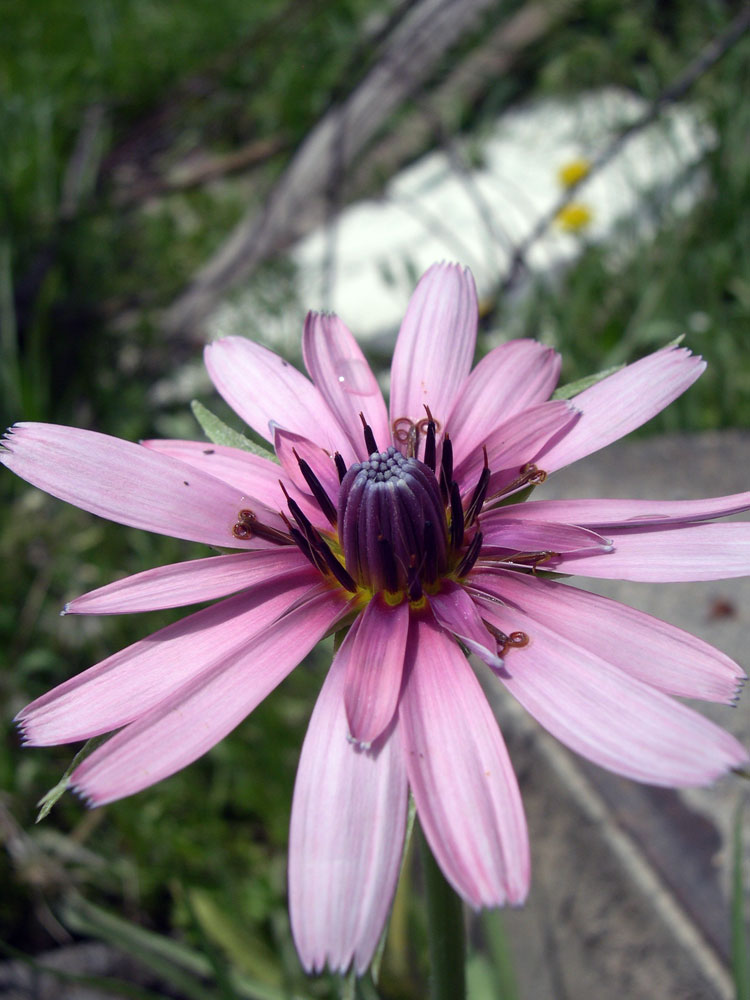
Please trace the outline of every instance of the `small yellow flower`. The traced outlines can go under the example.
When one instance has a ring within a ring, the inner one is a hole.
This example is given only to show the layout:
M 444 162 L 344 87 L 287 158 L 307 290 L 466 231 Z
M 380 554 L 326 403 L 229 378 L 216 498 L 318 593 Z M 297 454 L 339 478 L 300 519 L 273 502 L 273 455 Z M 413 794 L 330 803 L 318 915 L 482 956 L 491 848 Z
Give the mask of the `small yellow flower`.
M 567 232 L 574 233 L 583 231 L 588 227 L 592 219 L 592 211 L 586 204 L 577 202 L 571 202 L 566 205 L 557 213 L 556 222 L 561 229 Z
M 584 158 L 576 158 L 562 166 L 558 171 L 558 179 L 561 186 L 567 189 L 572 187 L 579 182 L 589 174 L 591 167 L 591 162 Z

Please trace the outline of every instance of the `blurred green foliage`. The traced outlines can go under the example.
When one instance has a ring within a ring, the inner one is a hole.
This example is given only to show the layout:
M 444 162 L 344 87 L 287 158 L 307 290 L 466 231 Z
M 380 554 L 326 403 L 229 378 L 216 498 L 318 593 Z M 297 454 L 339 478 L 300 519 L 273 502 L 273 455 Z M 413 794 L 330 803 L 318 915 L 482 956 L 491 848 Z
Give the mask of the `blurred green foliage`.
M 181 405 L 159 401 L 150 386 L 199 353 L 196 345 L 161 339 L 157 316 L 273 176 L 336 95 L 345 94 L 363 71 L 362 34 L 366 19 L 392 10 L 384 0 L 211 0 L 78 0 L 39 0 L 33 11 L 11 0 L 0 2 L 0 317 L 0 417 L 77 423 L 135 440 L 178 425 L 187 437 L 201 433 Z M 34 827 L 35 802 L 61 777 L 73 749 L 21 750 L 7 720 L 27 701 L 112 652 L 180 616 L 181 611 L 112 619 L 59 618 L 64 601 L 125 574 L 203 554 L 202 548 L 93 520 L 3 474 L 0 485 L 4 515 L 0 529 L 0 699 L 6 724 L 0 748 L 0 886 L 0 941 L 31 953 L 65 940 L 63 929 L 96 935 L 97 917 L 76 902 L 81 897 L 142 929 L 179 940 L 192 953 L 211 957 L 208 970 L 182 953 L 165 958 L 215 996 L 232 995 L 237 974 L 287 995 L 330 997 L 338 988 L 335 976 L 307 983 L 291 947 L 285 904 L 285 844 L 298 747 L 331 650 L 322 649 L 228 738 L 188 770 L 130 800 L 90 813 L 66 795 L 41 827 Z M 687 216 L 661 206 L 654 239 L 636 246 L 623 230 L 624 263 L 614 276 L 605 249 L 589 246 L 569 274 L 538 286 L 522 305 L 501 301 L 495 319 L 502 328 L 553 341 L 565 357 L 564 382 L 634 358 L 682 333 L 710 362 L 707 376 L 650 428 L 700 429 L 750 425 L 750 213 L 749 103 L 750 47 L 744 38 L 697 86 L 692 95 L 719 139 L 706 158 L 707 194 Z M 548 38 L 526 52 L 512 78 L 496 81 L 480 104 L 464 111 L 466 129 L 480 126 L 517 99 L 616 83 L 652 99 L 741 6 L 727 2 L 587 0 Z M 424 920 L 408 890 L 399 896 L 382 975 L 383 994 L 396 998 L 423 995 Z M 263 139 L 279 145 L 249 176 L 165 194 L 159 182 L 193 150 L 217 155 Z M 492 955 L 503 956 L 502 935 L 493 923 L 490 955 L 474 961 L 475 1000 L 484 1000 Z M 266 271 L 280 298 L 289 286 L 289 267 L 276 261 Z M 174 996 L 188 993 L 158 966 Z M 154 943 L 135 942 L 133 950 L 148 958 Z M 500 5 L 493 18 L 505 16 L 517 3 Z

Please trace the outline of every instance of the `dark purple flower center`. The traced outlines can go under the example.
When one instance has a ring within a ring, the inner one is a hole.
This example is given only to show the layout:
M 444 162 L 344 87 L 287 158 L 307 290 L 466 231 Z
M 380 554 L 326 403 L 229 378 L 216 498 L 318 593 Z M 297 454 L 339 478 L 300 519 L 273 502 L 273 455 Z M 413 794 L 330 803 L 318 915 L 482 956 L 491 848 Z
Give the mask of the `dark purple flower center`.
M 421 583 L 434 583 L 446 570 L 449 540 L 443 500 L 435 474 L 427 465 L 415 458 L 405 457 L 391 445 L 385 451 L 372 453 L 367 460 L 350 466 L 341 483 L 337 511 L 339 534 L 347 571 L 359 584 L 372 590 L 407 591 L 414 598 L 421 596 Z
M 364 437 L 369 458 L 348 467 L 339 452 L 333 456 L 340 484 L 337 498 L 331 497 L 310 465 L 295 452 L 301 474 L 331 529 L 316 527 L 282 484 L 291 520 L 282 513 L 287 533 L 261 523 L 253 510 L 241 509 L 232 533 L 240 540 L 256 535 L 276 544 L 295 544 L 325 577 L 333 577 L 348 593 L 386 591 L 398 600 L 421 601 L 425 594 L 439 592 L 441 578 L 464 579 L 475 565 L 482 549 L 483 535 L 477 522 L 486 500 L 491 476 L 485 449 L 484 466 L 472 492 L 463 497 L 453 474 L 453 452 L 449 435 L 444 435 L 437 460 L 437 425 L 429 411 L 424 430 L 423 461 L 415 457 L 422 427 L 403 418 L 393 422 L 394 437 L 403 447 L 403 451 L 392 445 L 380 452 L 372 431 L 361 413 Z M 489 499 L 493 499 L 542 480 L 545 474 L 532 465 L 522 467 L 519 477 Z M 513 563 L 534 567 L 554 553 L 513 553 Z

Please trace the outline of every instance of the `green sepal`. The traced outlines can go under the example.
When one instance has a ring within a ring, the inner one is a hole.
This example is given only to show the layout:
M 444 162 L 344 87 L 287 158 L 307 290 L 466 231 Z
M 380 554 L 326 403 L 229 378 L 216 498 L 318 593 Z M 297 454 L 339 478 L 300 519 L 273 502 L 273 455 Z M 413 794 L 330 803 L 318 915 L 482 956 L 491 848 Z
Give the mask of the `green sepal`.
M 70 776 L 80 761 L 100 745 L 108 737 L 104 736 L 90 738 L 81 749 L 75 755 L 59 781 L 36 803 L 40 808 L 35 822 L 38 823 L 45 819 L 53 807 L 68 789 Z
M 276 455 L 270 450 L 252 441 L 240 432 L 230 427 L 208 409 L 199 401 L 194 399 L 191 403 L 191 411 L 208 439 L 215 444 L 232 447 L 248 451 L 258 456 L 269 459 L 278 463 Z
M 625 364 L 619 364 L 589 376 L 576 380 L 556 389 L 551 398 L 555 400 L 569 399 L 625 367 Z M 680 334 L 663 346 L 662 351 L 679 346 L 685 338 L 685 334 Z
M 536 487 L 535 483 L 525 488 L 509 495 L 494 502 L 487 506 L 486 510 L 491 510 L 498 509 L 505 506 L 525 502 L 531 495 Z
M 595 374 L 576 380 L 556 389 L 551 398 L 554 400 L 562 400 L 571 398 L 625 367 L 624 363 L 609 368 Z
M 678 346 L 682 343 L 686 335 L 683 333 L 674 338 L 666 344 L 664 346 L 662 349 L 667 349 Z

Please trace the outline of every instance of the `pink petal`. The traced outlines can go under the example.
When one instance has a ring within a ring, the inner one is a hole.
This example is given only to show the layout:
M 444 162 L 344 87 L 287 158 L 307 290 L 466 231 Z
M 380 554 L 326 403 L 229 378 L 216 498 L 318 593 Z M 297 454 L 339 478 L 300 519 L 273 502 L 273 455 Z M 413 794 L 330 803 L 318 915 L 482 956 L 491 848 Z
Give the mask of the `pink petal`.
M 141 442 L 142 446 L 180 460 L 244 491 L 250 492 L 272 508 L 278 509 L 284 506 L 284 499 L 278 481 L 285 478 L 284 472 L 277 463 L 261 456 L 236 448 L 214 444 L 207 441 L 195 441 L 168 439 L 150 439 Z
M 25 742 L 34 745 L 51 745 L 90 738 L 127 724 L 155 708 L 193 679 L 208 672 L 250 646 L 254 636 L 270 626 L 277 618 L 319 586 L 320 575 L 311 568 L 278 577 L 274 583 L 260 582 L 248 592 L 228 599 L 170 625 L 118 652 L 53 689 L 24 708 L 17 717 Z
M 631 676 L 549 627 L 517 610 L 496 605 L 484 609 L 491 622 L 506 632 L 521 630 L 529 636 L 529 644 L 506 655 L 506 674 L 501 681 L 533 716 L 560 741 L 597 764 L 626 777 L 653 784 L 677 787 L 703 785 L 747 761 L 747 753 L 734 737 L 689 708 Z
M 440 593 L 430 596 L 429 601 L 434 617 L 440 626 L 450 632 L 464 644 L 470 651 L 478 656 L 493 669 L 502 669 L 503 661 L 497 653 L 497 643 L 488 632 L 472 599 L 460 585 L 447 581 L 443 581 Z
M 278 576 L 287 577 L 296 571 L 306 569 L 310 564 L 295 545 L 263 551 L 224 555 L 163 566 L 130 576 L 99 588 L 72 600 L 65 607 L 65 613 L 80 614 L 111 614 L 130 613 L 177 607 L 219 598 L 264 582 L 273 583 Z
M 598 450 L 629 433 L 656 415 L 687 389 L 705 371 L 706 363 L 698 356 L 694 356 L 685 348 L 665 348 L 627 366 L 573 397 L 572 402 L 583 414 L 580 421 L 540 459 L 539 464 L 547 473 L 552 472 Z
M 498 547 L 516 552 L 592 552 L 608 552 L 612 550 L 610 540 L 588 529 L 569 524 L 548 523 L 540 521 L 515 520 L 505 516 L 506 507 L 496 512 L 490 512 L 480 518 L 480 529 L 483 535 L 482 556 L 486 555 L 486 548 Z
M 289 859 L 289 903 L 292 928 L 298 952 L 307 972 L 320 972 L 327 963 L 332 970 L 344 972 L 352 962 L 360 975 L 370 963 L 390 908 L 398 876 L 404 837 L 407 796 L 407 784 L 400 738 L 394 727 L 368 751 L 354 745 L 348 740 L 348 726 L 344 706 L 346 664 L 340 658 L 331 667 L 313 711 L 300 758 L 292 806 Z
M 518 339 L 502 344 L 490 351 L 472 371 L 461 391 L 447 425 L 453 446 L 454 461 L 457 466 L 470 452 L 479 449 L 495 428 L 520 412 L 549 398 L 558 380 L 561 360 L 559 354 L 552 349 L 530 339 Z
M 566 401 L 551 401 L 536 405 L 512 417 L 490 432 L 484 442 L 487 451 L 489 466 L 493 473 L 490 479 L 488 496 L 519 474 L 521 467 L 533 461 L 545 448 L 551 440 L 555 440 L 578 421 L 580 414 Z M 484 454 L 481 447 L 468 455 L 456 468 L 454 475 L 463 492 L 473 490 L 484 467 Z
M 556 521 L 597 528 L 616 527 L 638 527 L 668 524 L 678 522 L 683 524 L 736 514 L 750 509 L 750 491 L 727 496 L 693 500 L 664 501 L 658 500 L 604 499 L 570 499 L 533 501 L 505 506 L 502 511 L 509 517 L 518 517 L 528 520 Z
M 376 594 L 345 639 L 336 657 L 345 664 L 345 705 L 350 734 L 353 739 L 365 745 L 372 743 L 386 728 L 394 716 L 400 691 L 409 619 L 409 605 L 406 601 L 394 606 L 387 603 L 382 594 Z
M 715 580 L 750 575 L 750 523 L 710 523 L 663 530 L 657 528 L 641 530 L 625 528 L 607 528 L 614 546 L 613 551 L 599 556 L 563 556 L 553 564 L 556 571 L 597 578 L 650 582 Z
M 431 849 L 446 878 L 467 902 L 476 907 L 522 902 L 528 890 L 530 868 L 527 829 L 516 779 L 496 722 L 470 665 L 451 638 L 426 617 L 412 617 L 407 653 L 407 671 L 399 711 L 408 776 L 422 826 Z
M 134 721 L 91 754 L 71 775 L 71 786 L 91 804 L 100 805 L 134 793 L 176 772 L 202 755 L 235 728 L 289 673 L 347 610 L 338 592 L 323 590 L 265 629 L 243 648 L 222 658 L 167 697 L 150 712 Z
M 269 424 L 273 421 L 280 426 L 299 434 L 306 435 L 314 432 L 315 440 L 332 454 L 347 441 L 346 435 L 316 387 L 301 373 L 288 362 L 268 349 L 241 337 L 228 337 L 210 343 L 205 349 L 204 358 L 210 376 L 220 394 L 242 419 L 262 437 L 270 441 Z
M 282 467 L 275 462 L 240 449 L 203 442 L 176 440 L 151 439 L 140 442 L 144 447 L 178 459 L 215 477 L 257 498 L 272 510 L 286 510 L 286 500 L 280 485 L 282 481 L 287 490 L 301 506 L 305 514 L 312 520 L 321 518 L 320 510 L 309 498 L 306 486 L 304 494 L 296 489 Z
M 309 465 L 328 495 L 334 507 L 336 507 L 340 484 L 333 457 L 308 438 L 274 426 L 273 431 L 273 441 L 275 450 L 290 481 L 310 500 L 310 488 L 302 475 L 295 453 Z M 348 454 L 343 457 L 353 460 L 354 456 L 347 447 Z
M 123 524 L 184 539 L 237 548 L 264 548 L 271 544 L 258 538 L 241 541 L 232 532 L 241 509 L 253 509 L 264 523 L 279 530 L 286 529 L 281 518 L 253 497 L 173 458 L 158 454 L 139 445 L 95 432 L 42 423 L 19 423 L 9 430 L 3 444 L 6 450 L 0 453 L 0 461 L 22 478 L 56 497 L 95 514 Z
M 739 665 L 705 642 L 674 626 L 615 601 L 569 586 L 522 574 L 498 570 L 491 573 L 472 573 L 469 584 L 524 612 L 567 640 L 600 657 L 627 674 L 668 694 L 691 698 L 729 702 L 734 700 L 746 675 Z
M 431 267 L 420 280 L 412 296 L 402 323 L 392 360 L 390 416 L 392 422 L 405 417 L 416 423 L 425 418 L 425 403 L 429 406 L 434 417 L 443 429 L 471 367 L 475 346 L 478 317 L 478 309 L 474 281 L 470 272 L 454 264 L 443 263 Z
M 374 435 L 379 448 L 384 451 L 391 443 L 391 433 L 386 407 L 378 382 L 354 337 L 338 316 L 311 312 L 306 319 L 303 337 L 303 358 L 314 383 L 343 428 L 347 431 L 350 440 L 359 461 L 367 457 L 359 413 L 363 414 Z

